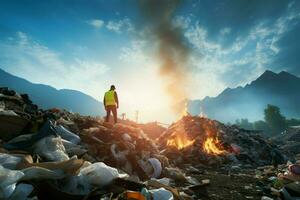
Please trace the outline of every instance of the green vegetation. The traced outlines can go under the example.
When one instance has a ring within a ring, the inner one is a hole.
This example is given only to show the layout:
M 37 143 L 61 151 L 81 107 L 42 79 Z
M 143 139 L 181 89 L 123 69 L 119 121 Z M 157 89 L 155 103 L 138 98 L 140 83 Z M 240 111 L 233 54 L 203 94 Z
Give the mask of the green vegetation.
M 300 125 L 300 119 L 286 119 L 286 117 L 281 114 L 280 109 L 279 107 L 272 105 L 267 105 L 267 106 L 264 110 L 264 120 L 261 120 L 253 122 L 249 122 L 247 118 L 236 120 L 235 124 L 240 127 L 249 130 L 261 130 L 265 135 L 272 136 L 276 135 L 280 133 L 286 129 L 287 127 L 292 126 Z

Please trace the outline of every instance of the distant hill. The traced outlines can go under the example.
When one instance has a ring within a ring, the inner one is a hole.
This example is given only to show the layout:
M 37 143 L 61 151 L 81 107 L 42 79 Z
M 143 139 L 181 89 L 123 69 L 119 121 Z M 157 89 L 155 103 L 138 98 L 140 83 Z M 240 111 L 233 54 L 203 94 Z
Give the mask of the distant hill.
M 202 100 L 189 101 L 188 108 L 189 112 L 193 114 L 199 114 L 201 109 L 204 114 L 211 118 L 219 120 L 223 122 L 231 122 L 241 118 L 247 118 L 251 121 L 263 119 L 263 111 L 267 104 L 272 104 L 278 106 L 286 117 L 300 117 L 300 78 L 284 71 L 277 73 L 267 70 L 262 75 L 252 82 L 244 87 L 238 87 L 233 89 L 229 88 L 226 89 L 216 97 L 207 97 Z
M 104 112 L 103 108 L 102 103 L 98 101 L 92 97 L 81 92 L 74 90 L 64 89 L 58 90 L 50 86 L 41 84 L 35 84 L 28 81 L 22 78 L 17 77 L 10 74 L 1 69 L 0 70 L 0 87 L 8 87 L 20 93 L 25 93 L 29 95 L 31 100 L 40 107 L 44 109 L 55 108 L 59 108 L 68 110 L 73 112 L 77 112 L 83 115 L 91 115 L 93 116 L 98 115 L 102 115 Z

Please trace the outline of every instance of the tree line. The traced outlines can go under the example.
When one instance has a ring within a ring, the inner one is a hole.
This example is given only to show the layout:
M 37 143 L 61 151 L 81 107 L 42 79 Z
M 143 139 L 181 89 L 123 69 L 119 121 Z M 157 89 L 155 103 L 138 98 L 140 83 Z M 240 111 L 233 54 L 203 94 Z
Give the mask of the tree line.
M 274 105 L 272 105 L 268 104 L 266 108 L 264 110 L 264 120 L 260 120 L 253 122 L 249 122 L 248 118 L 240 119 L 239 119 L 235 121 L 235 125 L 248 130 L 261 130 L 265 135 L 270 136 L 274 136 L 284 131 L 287 127 L 300 125 L 300 119 L 293 119 L 295 118 L 288 119 L 280 112 L 280 108 Z

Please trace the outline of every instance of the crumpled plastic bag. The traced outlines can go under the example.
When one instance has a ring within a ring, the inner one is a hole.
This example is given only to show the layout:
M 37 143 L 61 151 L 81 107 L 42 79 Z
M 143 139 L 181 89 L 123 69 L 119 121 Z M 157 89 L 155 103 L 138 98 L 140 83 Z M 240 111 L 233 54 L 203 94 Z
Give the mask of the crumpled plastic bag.
M 87 177 L 82 175 L 78 176 L 69 176 L 64 182 L 62 189 L 65 192 L 72 193 L 70 194 L 83 195 L 87 195 L 91 190 L 91 186 Z
M 57 126 L 55 128 L 56 132 L 57 130 L 58 135 L 59 135 L 64 139 L 74 144 L 76 144 L 80 143 L 81 140 L 79 136 L 72 132 L 67 129 L 61 125 Z
M 62 191 L 73 194 L 83 195 L 87 195 L 91 190 L 92 189 L 89 181 L 87 177 L 77 174 L 79 175 L 73 176 L 68 176 L 63 179 L 60 182 L 59 180 L 60 187 L 62 190 Z M 82 164 L 81 169 L 85 168 L 93 164 L 87 161 L 84 161 L 83 166 Z
M 153 200 L 174 200 L 173 194 L 169 191 L 163 188 L 161 188 L 157 189 L 150 190 L 148 191 L 152 194 Z
M 88 151 L 81 146 L 70 142 L 66 140 L 62 139 L 63 144 L 65 148 L 66 152 L 69 156 L 73 156 L 76 155 L 81 156 L 87 152 Z
M 102 162 L 98 162 L 90 165 L 88 167 L 82 168 L 79 174 L 80 175 L 86 176 L 89 183 L 96 186 L 101 187 L 105 186 L 109 184 L 115 179 L 122 176 L 126 176 L 119 174 L 119 173 L 117 169 L 106 165 L 106 164 Z
M 69 160 L 69 158 L 67 154 L 64 146 L 60 137 L 56 137 L 51 135 L 39 140 L 39 141 L 35 143 L 34 148 L 34 153 L 37 154 L 46 159 L 49 161 L 60 161 Z
M 22 158 L 17 156 L 15 156 L 8 154 L 4 153 L 0 153 L 0 165 L 1 165 L 6 168 L 13 170 L 15 170 L 17 165 L 22 161 Z
M 66 175 L 63 170 L 50 170 L 45 168 L 34 166 L 32 167 L 26 168 L 22 170 L 21 170 L 24 174 L 24 176 L 20 179 L 23 181 L 27 180 L 31 180 L 36 179 L 36 180 L 47 179 L 60 179 L 66 176 Z
M 24 173 L 20 171 L 7 169 L 0 165 L 0 199 L 8 199 L 14 191 L 16 187 L 16 183 L 24 176 Z
M 153 178 L 150 179 L 158 182 L 162 184 L 170 186 L 170 184 L 174 181 L 172 179 L 164 177 L 164 178 L 159 179 Z
M 82 147 L 81 146 L 73 143 L 67 140 L 63 139 L 61 139 L 64 146 L 66 150 L 69 149 L 78 147 Z
M 17 114 L 12 110 L 2 110 L 1 108 L 0 113 L 0 115 L 13 116 L 18 116 L 18 114 Z
M 20 135 L 8 141 L 8 144 L 16 143 L 17 142 L 29 140 L 34 134 L 22 134 L 24 135 Z
M 17 185 L 13 193 L 9 198 L 9 200 L 26 200 L 29 198 L 26 198 L 30 195 L 34 188 L 32 185 L 28 184 L 21 183 Z
M 48 120 L 41 128 L 36 134 L 32 134 L 27 136 L 23 135 L 22 137 L 18 137 L 17 141 L 13 142 L 14 139 L 8 143 L 4 144 L 3 147 L 8 150 L 20 150 L 31 151 L 33 146 L 42 139 L 43 139 L 49 136 L 58 136 L 56 132 L 54 122 L 50 120 Z

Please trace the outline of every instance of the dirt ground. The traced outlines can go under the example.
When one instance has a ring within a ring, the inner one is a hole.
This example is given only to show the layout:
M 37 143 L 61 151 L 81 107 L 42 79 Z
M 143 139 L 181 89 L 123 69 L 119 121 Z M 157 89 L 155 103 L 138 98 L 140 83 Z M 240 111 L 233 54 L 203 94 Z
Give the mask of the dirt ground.
M 210 184 L 201 188 L 197 191 L 198 195 L 197 195 L 199 199 L 212 200 L 247 200 L 251 199 L 256 200 L 260 200 L 263 195 L 263 189 L 259 186 L 260 180 L 254 177 L 254 172 L 247 172 L 247 174 L 223 174 L 217 173 L 213 171 L 209 171 L 202 174 L 195 176 L 199 181 L 205 179 L 210 179 Z

